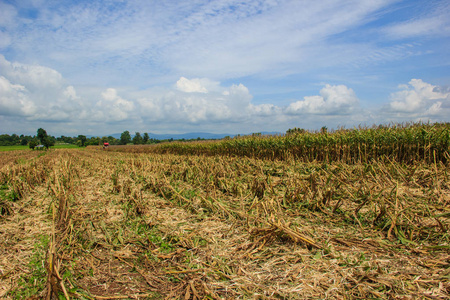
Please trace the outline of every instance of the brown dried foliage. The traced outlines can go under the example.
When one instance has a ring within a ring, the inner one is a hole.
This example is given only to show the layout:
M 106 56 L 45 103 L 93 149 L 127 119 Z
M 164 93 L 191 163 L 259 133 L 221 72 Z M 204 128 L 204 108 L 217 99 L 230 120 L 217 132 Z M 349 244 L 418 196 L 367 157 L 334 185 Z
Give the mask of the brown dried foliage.
M 448 177 L 449 165 L 439 164 L 404 165 L 393 162 L 355 165 L 266 161 L 246 158 L 117 153 L 93 150 L 60 150 L 49 152 L 43 156 L 5 165 L 0 169 L 1 184 L 6 186 L 5 193 L 16 192 L 19 200 L 8 201 L 10 213 L 0 216 L 0 297 L 15 298 L 26 286 L 18 286 L 22 279 L 29 279 L 34 268 L 29 263 L 38 236 L 47 235 L 50 240 L 44 260 L 48 285 L 34 296 L 49 299 L 59 297 L 84 299 L 278 299 L 333 298 L 337 299 L 378 298 L 387 299 L 448 298 L 450 294 L 449 214 L 450 189 Z

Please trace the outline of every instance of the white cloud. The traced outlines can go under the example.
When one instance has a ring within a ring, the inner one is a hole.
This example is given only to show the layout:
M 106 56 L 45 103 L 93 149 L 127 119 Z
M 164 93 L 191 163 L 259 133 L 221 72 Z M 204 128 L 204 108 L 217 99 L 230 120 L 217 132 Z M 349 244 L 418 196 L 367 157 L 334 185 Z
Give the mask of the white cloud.
M 143 119 L 147 122 L 159 122 L 161 121 L 179 123 L 185 122 L 195 124 L 202 122 L 218 122 L 233 121 L 241 117 L 247 113 L 246 111 L 250 104 L 252 97 L 247 88 L 241 84 L 232 86 L 228 88 L 222 87 L 216 82 L 212 82 L 206 79 L 187 79 L 183 77 L 177 83 L 176 88 L 180 90 L 180 86 L 184 87 L 181 91 L 170 90 L 166 90 L 157 92 L 150 90 L 138 93 L 138 102 L 143 110 Z M 202 92 L 205 87 L 201 82 L 212 87 L 212 91 Z M 182 86 L 179 82 L 182 81 Z
M 334 115 L 343 115 L 350 114 L 359 108 L 359 100 L 353 90 L 343 85 L 332 86 L 328 84 L 320 90 L 320 96 L 307 96 L 302 100 L 291 103 L 286 109 L 286 113 L 296 115 L 311 114 Z
M 450 35 L 450 21 L 440 18 L 433 17 L 433 18 L 422 19 L 418 20 L 410 21 L 394 25 L 390 27 L 385 30 L 388 35 L 392 37 L 399 38 L 406 38 L 424 35 Z
M 253 115 L 264 117 L 273 117 L 278 115 L 282 112 L 282 108 L 272 104 L 263 104 L 257 105 L 249 104 L 248 108 L 247 109 L 250 114 Z
M 70 99 L 75 101 L 79 99 L 79 98 L 76 93 L 75 88 L 72 86 L 68 86 L 64 91 L 64 96 L 68 98 L 66 99 Z
M 177 89 L 184 92 L 189 93 L 196 93 L 194 92 L 201 93 L 207 93 L 208 91 L 205 86 L 204 87 L 202 83 L 200 78 L 199 80 L 198 78 L 190 80 L 184 77 L 182 77 L 177 81 L 176 85 Z
M 282 73 L 306 72 L 312 65 L 324 67 L 336 62 L 325 60 L 323 56 L 317 52 L 330 48 L 326 39 L 372 20 L 370 15 L 389 3 L 391 1 L 327 1 L 326 3 L 310 1 L 293 1 L 263 2 L 266 4 L 263 9 L 261 3 L 254 5 L 254 1 L 232 1 L 228 2 L 212 1 L 198 7 L 199 11 L 181 18 L 182 23 L 174 23 L 176 35 L 172 37 L 177 41 L 167 45 L 164 55 L 170 67 L 184 74 L 198 74 L 209 77 L 214 76 L 219 78 L 244 76 L 257 73 L 272 76 Z M 332 51 L 326 51 L 326 56 L 335 53 Z M 233 9 L 229 8 L 233 4 L 237 6 Z
M 450 116 L 450 91 L 444 89 L 444 88 L 424 82 L 420 79 L 412 79 L 409 83 L 409 85 L 399 85 L 400 91 L 391 94 L 391 101 L 385 111 L 396 114 L 400 117 L 421 118 L 442 118 Z
M 0 48 L 5 48 L 11 44 L 11 39 L 8 33 L 4 32 L 1 29 L 0 31 Z
M 425 113 L 425 115 L 432 116 L 438 115 L 442 113 L 442 102 L 438 101 L 430 106 Z
M 50 68 L 38 65 L 33 65 L 18 63 L 12 63 L 6 60 L 4 56 L 0 54 L 0 64 L 1 74 L 13 81 L 19 84 L 25 85 L 29 90 L 50 89 L 58 89 L 65 84 L 61 74 L 55 70 Z
M 27 120 L 61 121 L 75 119 L 86 115 L 81 98 L 77 96 L 74 86 L 68 86 L 60 73 L 55 70 L 43 66 L 9 62 L 0 54 L 0 76 L 2 76 L 2 100 L 3 106 L 1 110 L 9 114 L 25 116 Z M 9 109 L 6 109 L 6 103 L 9 103 Z
M 25 87 L 21 85 L 17 84 L 12 84 L 9 80 L 2 76 L 0 76 L 0 115 L 24 116 L 28 116 L 32 115 L 35 111 L 35 107 L 33 103 L 28 99 L 27 91 Z
M 308 72 L 312 67 L 327 67 L 338 62 L 330 57 L 335 53 L 327 39 L 371 21 L 374 13 L 394 2 L 390 0 L 310 1 L 215 0 L 211 1 L 188 1 L 182 4 L 175 1 L 158 2 L 134 1 L 72 2 L 58 1 L 35 6 L 40 15 L 30 23 L 10 12 L 8 24 L 18 24 L 7 32 L 13 37 L 13 49 L 31 61 L 38 60 L 48 65 L 57 66 L 59 71 L 65 74 L 69 73 L 80 82 L 88 83 L 92 80 L 118 80 L 141 83 L 158 80 L 166 76 L 172 82 L 182 74 L 187 77 L 200 77 L 224 79 L 263 73 L 268 77 L 286 73 Z M 356 47 L 344 43 L 339 46 L 350 50 Z M 106 78 L 97 75 L 100 69 Z
M 116 89 L 112 88 L 108 88 L 108 89 L 101 93 L 102 99 L 97 102 L 94 109 L 94 115 L 95 119 L 105 122 L 123 121 L 129 119 L 130 113 L 134 111 L 135 106 L 132 101 L 126 100 L 119 96 Z
M 157 87 L 141 90 L 133 88 L 115 87 L 106 88 L 69 85 L 60 73 L 53 69 L 41 66 L 10 62 L 0 55 L 0 128 L 25 128 L 27 123 L 31 129 L 27 132 L 33 132 L 40 127 L 46 127 L 41 122 L 52 122 L 53 126 L 62 134 L 109 134 L 126 130 L 146 132 L 178 132 L 199 131 L 241 133 L 268 131 L 282 131 L 294 127 L 315 128 L 323 126 L 335 127 L 339 125 L 351 126 L 376 119 L 376 110 L 364 111 L 355 92 L 345 85 L 334 85 L 326 84 L 317 95 L 306 96 L 301 100 L 281 106 L 269 100 L 264 103 L 254 103 L 252 93 L 243 83 L 233 84 L 227 86 L 207 78 L 194 78 L 182 77 L 167 87 Z M 450 113 L 450 88 L 432 85 L 419 79 L 412 79 L 408 85 L 401 85 L 399 91 L 391 94 L 391 102 L 382 109 L 376 122 L 384 122 L 422 119 L 447 120 Z
M 431 7 L 431 12 L 424 11 L 421 16 L 416 17 L 409 19 L 406 21 L 387 26 L 382 30 L 386 35 L 392 38 L 407 38 L 423 36 L 436 36 L 440 37 L 445 36 L 450 36 L 450 21 L 449 17 L 450 11 L 450 5 L 445 1 L 441 3 L 437 2 L 428 4 L 427 8 Z
M 105 87 L 132 86 L 143 89 L 177 83 L 177 89 L 184 92 L 203 93 L 214 91 L 198 77 L 225 82 L 252 81 L 253 93 L 259 93 L 257 85 L 263 88 L 278 88 L 270 79 L 290 75 L 297 76 L 298 83 L 303 77 L 316 82 L 322 80 L 324 74 L 332 76 L 349 85 L 349 78 L 361 80 L 361 73 L 381 74 L 380 70 L 374 70 L 373 66 L 381 66 L 385 70 L 385 62 L 406 60 L 426 56 L 439 58 L 444 66 L 449 57 L 443 54 L 445 41 L 441 41 L 442 47 L 431 46 L 415 37 L 432 35 L 445 36 L 448 32 L 448 10 L 440 9 L 441 13 L 426 14 L 422 17 L 401 7 L 408 7 L 407 1 L 387 0 L 268 1 L 263 0 L 213 0 L 209 1 L 82 1 L 15 1 L 13 6 L 0 1 L 0 50 L 2 46 L 12 58 L 53 67 L 71 83 L 92 84 Z M 391 40 L 386 42 L 385 34 L 395 38 L 414 37 L 413 41 L 407 40 L 401 46 Z M 447 1 L 434 1 L 415 5 L 422 7 L 430 7 Z M 409 20 L 391 25 L 398 15 Z M 357 71 L 349 76 L 341 69 Z M 379 29 L 380 24 L 387 26 L 384 31 Z M 400 65 L 397 72 L 405 72 Z M 182 75 L 191 81 L 183 81 Z M 429 56 L 429 49 L 435 53 Z M 435 45 L 440 41 L 432 40 Z
M 0 26 L 5 26 L 5 27 L 13 25 L 16 17 L 17 16 L 17 12 L 15 8 L 11 5 L 7 4 L 3 2 L 0 2 Z
M 437 100 L 446 98 L 449 95 L 447 94 L 436 91 L 436 86 L 424 82 L 420 79 L 412 79 L 409 83 L 409 85 L 402 85 L 398 86 L 403 90 L 391 94 L 391 98 L 390 107 L 392 111 L 399 112 L 405 112 L 409 113 L 418 112 L 422 112 Z

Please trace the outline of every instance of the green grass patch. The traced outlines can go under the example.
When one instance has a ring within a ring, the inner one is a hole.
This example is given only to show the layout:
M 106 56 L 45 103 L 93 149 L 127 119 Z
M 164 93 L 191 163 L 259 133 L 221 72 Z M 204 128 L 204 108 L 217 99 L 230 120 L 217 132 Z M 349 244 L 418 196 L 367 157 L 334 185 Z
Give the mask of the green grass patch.
M 22 146 L 24 145 L 16 145 L 12 146 L 0 146 L 0 152 L 5 151 L 27 150 L 28 150 L 32 151 L 29 147 L 28 145 Z M 76 145 L 72 144 L 57 144 L 54 146 L 50 147 L 50 149 L 64 149 L 81 148 Z M 36 150 L 36 148 L 34 151 L 43 151 L 41 150 Z
M 55 146 L 52 146 L 51 149 L 53 148 L 54 149 L 66 149 L 79 148 L 81 148 L 74 144 L 55 144 Z
M 47 252 L 49 241 L 50 241 L 49 236 L 45 235 L 41 235 L 38 242 L 35 244 L 33 253 L 30 261 L 28 265 L 30 272 L 24 274 L 20 277 L 17 288 L 11 291 L 9 295 L 14 299 L 22 299 L 27 298 L 38 295 L 44 289 L 46 285 L 47 275 L 46 270 L 44 265 L 46 250 Z
M 0 152 L 2 151 L 6 151 L 23 150 L 29 149 L 31 150 L 28 146 L 24 145 L 26 146 L 19 145 L 16 145 L 12 146 L 0 146 Z

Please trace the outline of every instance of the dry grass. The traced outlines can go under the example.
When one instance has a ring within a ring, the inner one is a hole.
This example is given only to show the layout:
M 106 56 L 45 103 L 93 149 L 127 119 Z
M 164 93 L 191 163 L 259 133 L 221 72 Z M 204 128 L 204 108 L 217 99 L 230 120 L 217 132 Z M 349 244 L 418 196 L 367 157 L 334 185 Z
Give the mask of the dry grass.
M 85 150 L 57 150 L 32 159 L 27 158 L 1 167 L 2 202 L 9 207 L 0 217 L 0 297 L 8 299 L 28 298 L 121 299 L 359 299 L 414 299 L 418 298 L 447 299 L 450 295 L 449 207 L 450 191 L 448 176 L 449 166 L 442 164 L 401 165 L 395 162 L 351 165 L 314 163 L 305 164 L 294 161 L 269 161 L 246 158 L 117 153 L 109 151 Z

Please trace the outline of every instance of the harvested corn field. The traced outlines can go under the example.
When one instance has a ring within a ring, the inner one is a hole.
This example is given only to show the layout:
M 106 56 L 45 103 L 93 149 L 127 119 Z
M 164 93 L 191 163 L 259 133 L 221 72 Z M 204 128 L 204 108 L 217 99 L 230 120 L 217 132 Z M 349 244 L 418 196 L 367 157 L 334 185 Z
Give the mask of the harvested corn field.
M 404 164 L 391 161 L 349 164 L 338 162 L 301 162 L 289 158 L 279 161 L 241 157 L 134 153 L 72 149 L 49 151 L 42 155 L 24 155 L 22 159 L 14 152 L 2 153 L 0 172 L 1 195 L 0 238 L 0 297 L 8 299 L 34 298 L 109 299 L 415 299 L 447 299 L 450 295 L 450 187 L 448 162 Z

